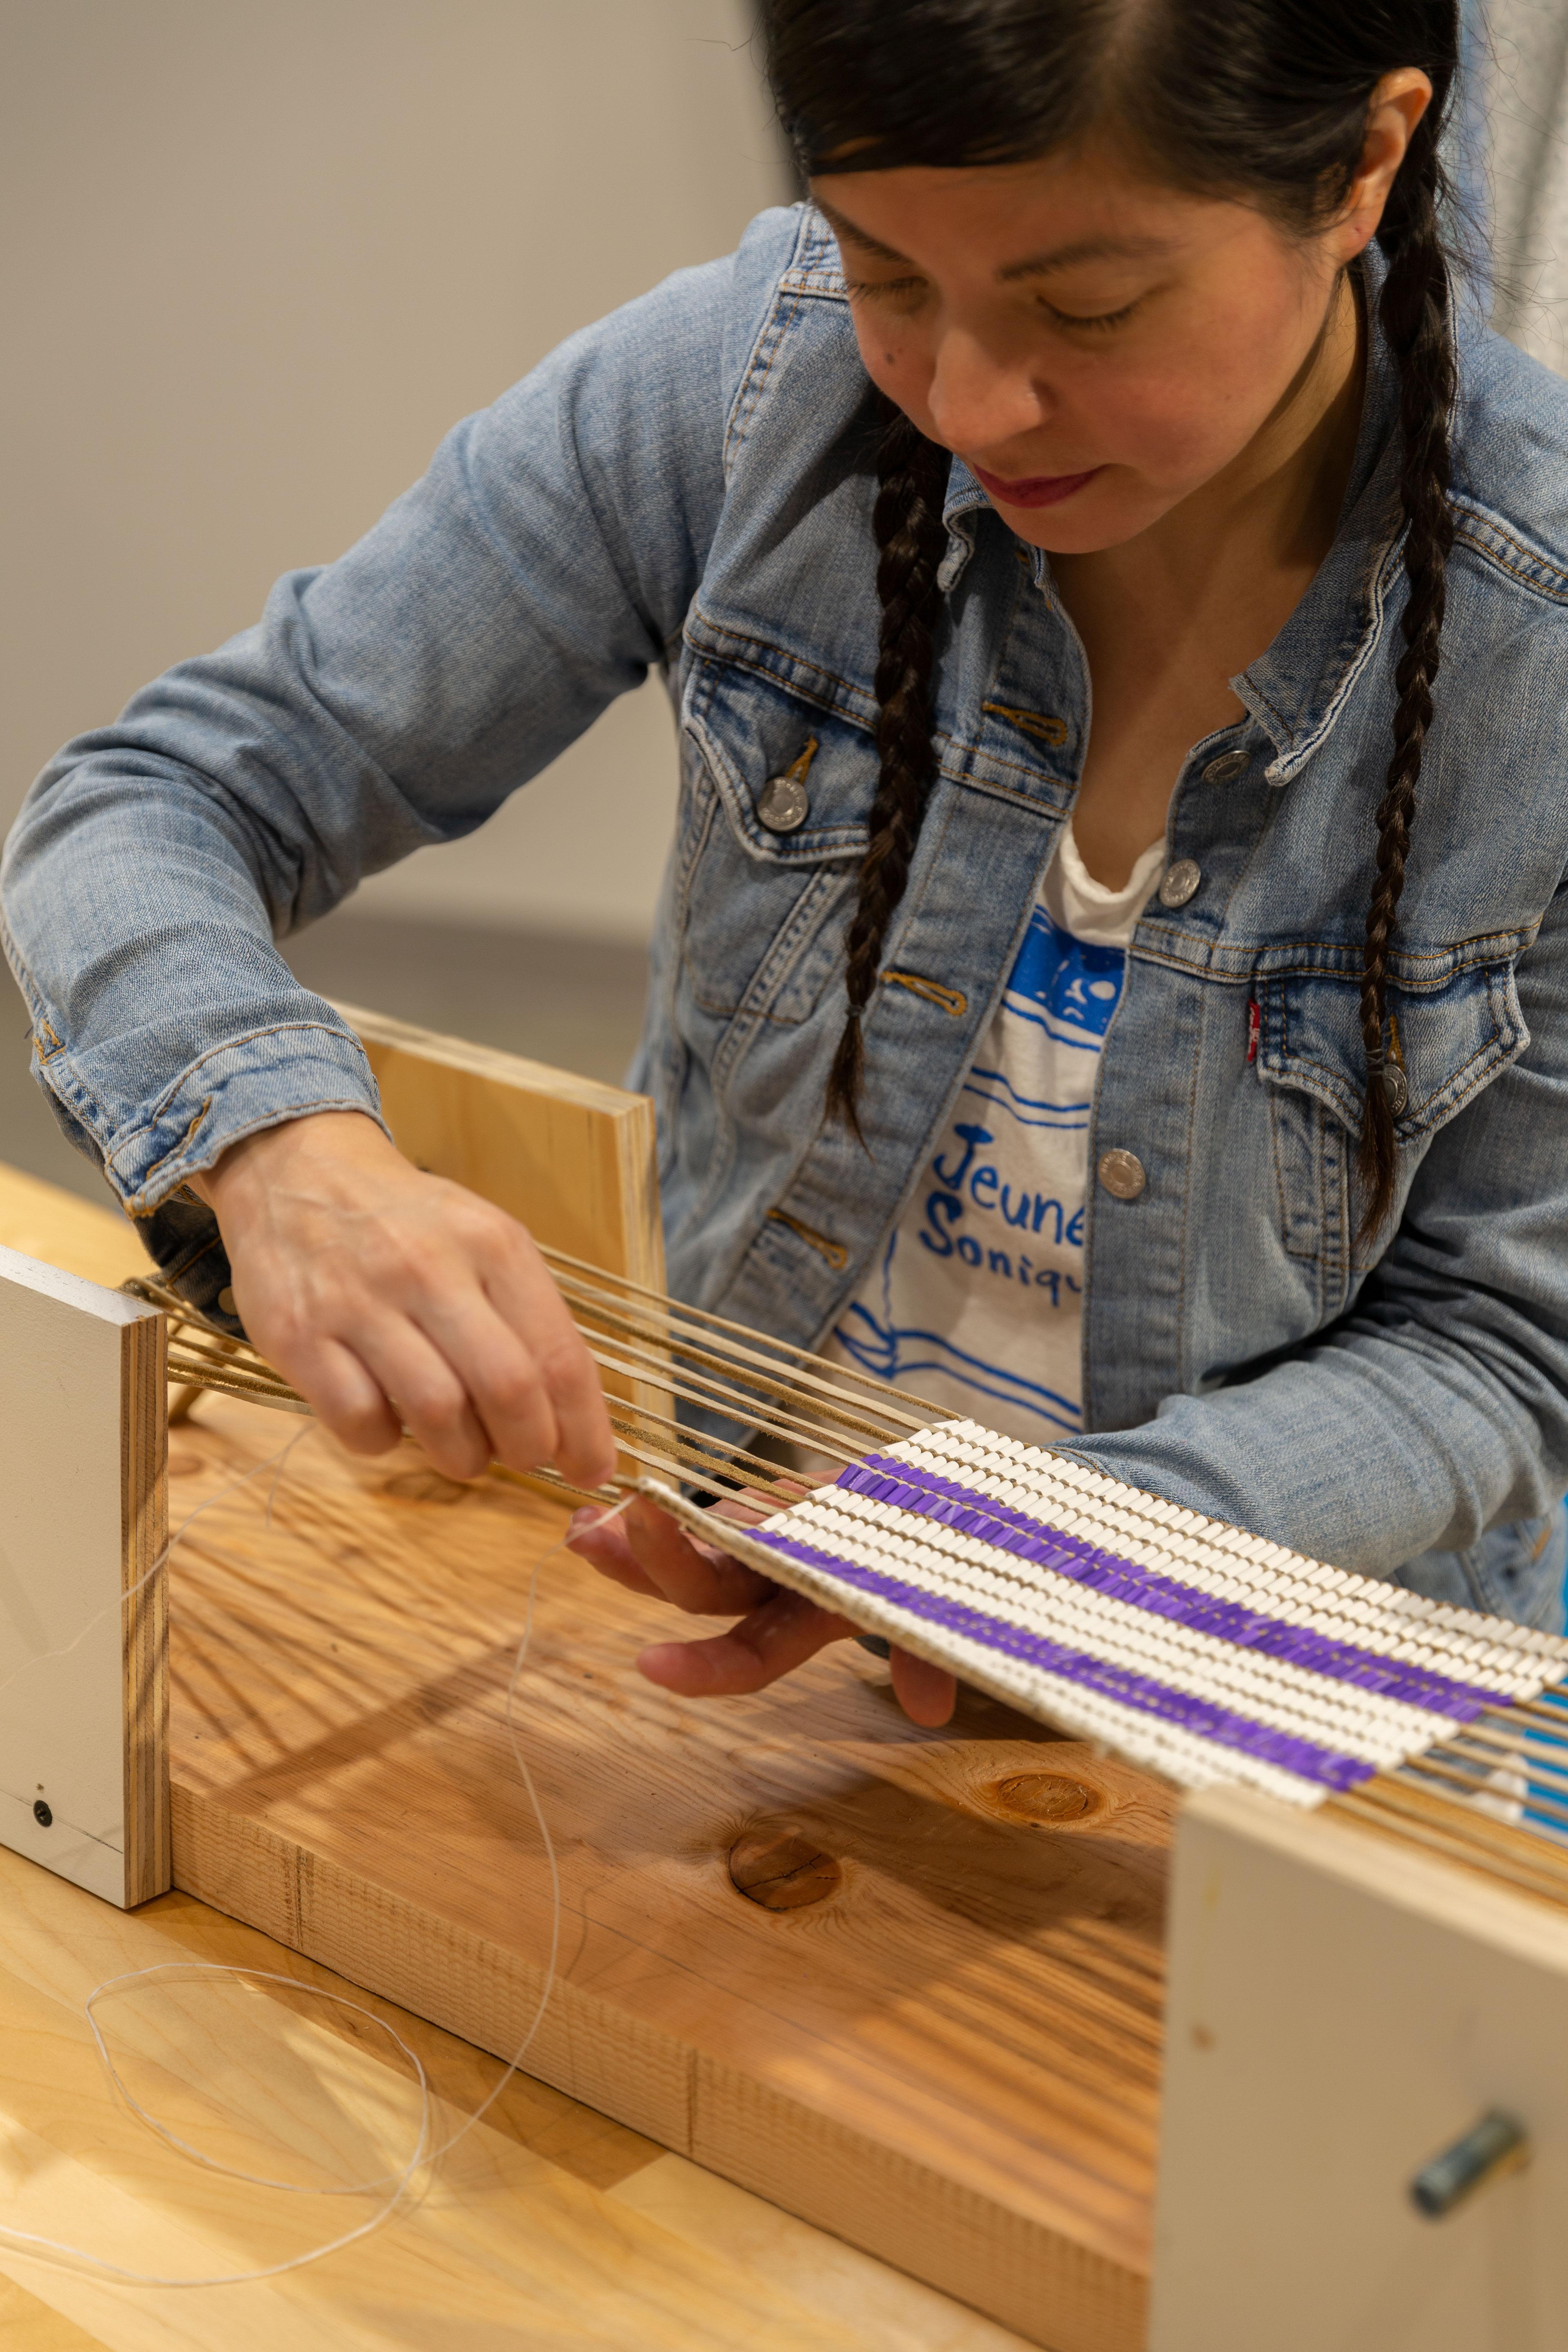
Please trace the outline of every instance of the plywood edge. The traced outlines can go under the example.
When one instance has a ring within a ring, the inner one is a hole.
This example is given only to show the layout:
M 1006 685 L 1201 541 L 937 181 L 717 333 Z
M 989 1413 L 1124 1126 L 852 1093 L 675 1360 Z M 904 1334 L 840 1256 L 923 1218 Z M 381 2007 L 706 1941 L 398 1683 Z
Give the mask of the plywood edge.
M 142 1302 L 103 1284 L 11 1248 L 0 1244 L 0 1278 L 86 1314 L 101 1322 L 129 1326 L 154 1312 Z
M 337 1000 L 333 1004 L 365 1045 L 404 1051 L 464 1073 L 546 1096 L 592 1112 L 639 1125 L 652 1115 L 647 1098 L 600 1081 L 509 1053 L 437 1033 Z
M 135 1906 L 168 1890 L 171 1874 L 167 1621 L 166 1408 L 166 1326 L 163 1315 L 143 1311 L 122 1327 L 121 1351 L 121 1636 L 123 1691 L 125 1904 Z
M 703 2058 L 698 2064 L 691 2154 L 695 2161 L 965 2304 L 1053 2352 L 1144 2352 L 1149 2290 L 1147 2269 L 1112 2260 L 1047 2223 L 1022 2214 L 802 2103 L 772 2084 Z
M 667 1286 L 663 1228 L 657 1176 L 657 1126 L 653 1102 L 645 1097 L 631 1096 L 632 1113 L 618 1121 L 616 1131 L 620 1197 L 623 1202 L 625 1265 L 620 1270 L 630 1279 L 662 1293 Z
M 1542 1964 L 1568 1969 L 1568 1915 L 1396 1839 L 1352 1825 L 1320 1810 L 1305 1811 L 1236 1786 L 1193 1792 L 1180 1807 L 1174 1864 L 1177 1900 L 1173 1917 L 1183 1916 L 1181 1879 L 1208 1843 L 1205 1832 L 1264 1849 L 1384 1902 Z

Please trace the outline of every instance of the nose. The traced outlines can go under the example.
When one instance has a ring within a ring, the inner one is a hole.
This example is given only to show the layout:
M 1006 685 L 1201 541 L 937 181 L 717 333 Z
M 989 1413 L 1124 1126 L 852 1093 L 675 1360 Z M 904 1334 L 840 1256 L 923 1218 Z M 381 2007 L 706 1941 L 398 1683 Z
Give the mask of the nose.
M 937 348 L 928 400 L 937 437 L 946 446 L 970 456 L 1003 448 L 1007 443 L 1036 430 L 1049 418 L 1053 404 L 1047 392 L 1034 380 L 1023 360 L 983 343 L 973 332 L 956 326 L 949 330 Z

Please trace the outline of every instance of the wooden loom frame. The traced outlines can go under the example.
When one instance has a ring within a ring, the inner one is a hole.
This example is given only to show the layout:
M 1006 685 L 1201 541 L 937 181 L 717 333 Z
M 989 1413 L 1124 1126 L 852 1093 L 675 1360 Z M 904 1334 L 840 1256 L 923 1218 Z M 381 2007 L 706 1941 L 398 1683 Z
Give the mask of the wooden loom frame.
M 600 1962 L 596 1973 L 579 1982 L 569 1966 L 529 2064 L 545 2079 L 984 2309 L 1058 2352 L 1132 2352 L 1144 2342 L 1148 2253 L 1141 2257 L 1123 2226 L 1121 2257 L 1107 2252 L 1115 2237 L 1088 2196 L 1080 2221 L 1074 2221 L 1072 2199 L 1047 2182 L 1044 2194 L 1027 2176 L 1043 2159 L 1024 2112 L 987 2091 L 979 2043 L 969 2061 L 972 2086 L 996 2107 L 997 2125 L 983 2146 L 945 2150 L 927 2112 L 879 2116 L 888 2080 L 873 2063 L 860 2066 L 859 2041 L 886 2030 L 859 1978 L 860 2020 L 790 2044 L 775 2064 L 765 2007 L 757 2024 L 727 2019 L 711 2027 L 667 1985 L 644 1983 Z M 359 1853 L 319 1832 L 277 1779 L 259 1788 L 193 1771 L 189 1743 L 177 1748 L 173 1790 L 172 1873 L 177 1885 L 501 2055 L 521 2037 L 538 1980 L 536 1932 L 500 1943 L 476 1933 L 473 1916 L 413 1903 L 397 1888 L 390 1849 Z M 390 1125 L 408 1157 L 500 1202 L 549 1241 L 658 1289 L 663 1275 L 649 1105 L 615 1090 L 350 1010 L 376 1069 Z M 1205 2179 L 1225 2179 L 1237 2148 L 1258 2136 L 1258 2052 L 1278 2036 L 1279 2005 L 1260 2004 L 1249 2024 L 1246 2000 L 1235 1995 L 1235 2045 L 1244 2055 L 1216 2103 L 1213 2068 L 1192 2053 L 1213 2048 L 1213 1979 L 1193 1963 L 1210 1931 L 1203 1892 L 1221 1837 L 1234 1880 L 1241 1853 L 1243 1891 L 1258 1873 L 1289 1866 L 1302 1888 L 1301 1948 L 1322 1911 L 1321 1886 L 1357 1871 L 1383 1872 L 1387 1848 L 1336 1823 L 1316 1821 L 1303 1837 L 1266 1806 L 1261 1816 L 1210 1798 L 1185 1809 L 1173 1950 L 1176 1970 L 1173 2063 L 1165 2113 L 1166 2237 L 1154 2315 L 1154 2352 L 1254 2352 L 1268 2272 L 1255 2264 L 1246 2301 L 1227 2315 L 1221 2305 L 1229 2266 L 1224 2231 L 1205 2232 L 1194 2223 L 1194 2191 Z M 1015 1827 L 1005 1871 L 1026 1877 L 1031 1859 L 1047 1854 L 1053 1888 L 1091 1917 L 1121 1880 L 1106 1871 L 1106 1852 L 1086 1827 L 1129 1838 L 1138 1870 L 1159 1872 L 1172 1822 L 1170 1801 L 1142 1776 L 1099 1762 L 1078 1745 L 1057 1746 L 1036 1728 L 983 1709 L 970 1713 L 952 1742 L 911 1741 L 914 1785 L 938 1790 L 942 1802 L 968 1821 L 973 1868 L 982 1882 L 996 1864 L 984 1850 L 999 1817 Z M 782 1878 L 781 1907 L 742 1908 L 739 1952 L 748 1952 L 758 1931 L 787 1950 L 793 1974 L 783 1981 L 832 2005 L 843 1956 L 800 1931 L 816 1922 L 809 1900 L 819 1878 L 826 1889 L 825 1922 L 852 1917 L 869 1859 L 849 1845 L 841 1863 L 833 1857 L 830 1803 L 805 1773 L 780 1769 L 773 1785 L 806 1788 L 807 1802 L 778 1807 L 752 1834 L 763 1880 L 771 1868 Z M 127 1711 L 137 1762 L 126 1847 L 142 1857 L 120 1895 L 101 1885 L 113 1900 L 139 1901 L 168 1881 L 144 1857 L 170 1853 L 168 1829 L 158 1830 L 158 1793 L 170 1785 L 158 1712 L 160 1681 L 145 1668 L 162 1636 L 150 1616 L 140 1630 L 140 1706 Z M 112 1294 L 99 1293 L 96 1310 L 78 1294 L 76 1310 L 128 1318 L 123 1399 L 140 1399 L 132 1416 L 140 1429 L 135 1507 L 137 1575 L 150 1564 L 163 1489 L 156 1357 L 148 1347 L 163 1327 Z M 984 1927 L 957 1936 L 944 1959 L 946 1979 L 904 1986 L 902 1998 L 928 2003 L 930 2024 L 939 2031 L 965 1977 L 994 1969 L 998 1948 L 1028 1975 L 1027 1903 L 1022 1944 L 1003 1896 L 992 1907 L 1006 1926 L 1001 1947 Z M 1511 1906 L 1531 1915 L 1530 1951 L 1544 1964 L 1546 1981 L 1568 1983 L 1568 1928 L 1512 1895 L 1488 1892 L 1485 1907 L 1493 1932 L 1476 1945 L 1516 1958 L 1521 1931 Z M 842 1665 L 810 1669 L 822 1716 L 800 1725 L 794 1737 L 860 1731 L 875 1671 L 853 1659 L 856 1675 L 846 1684 Z M 1121 2008 L 1105 2002 L 1103 2021 L 1055 1958 L 1053 1986 L 1068 1988 L 1075 2035 L 1142 2033 L 1142 1990 Z M 1311 2300 L 1321 2280 L 1310 2275 L 1293 2283 L 1292 2315 L 1303 2347 L 1338 2341 L 1339 2310 Z M 597 1663 L 615 1623 L 617 1601 L 585 1585 L 582 1654 Z M 1005 1971 L 975 2003 L 975 2027 L 1006 2039 L 1018 1989 Z M 746 1871 L 734 1859 L 747 1845 L 744 1802 L 738 1810 L 725 1896 L 742 1889 Z M 1407 1899 L 1403 1910 L 1451 1932 L 1453 1912 L 1426 1887 L 1426 1906 Z M 1441 2000 L 1420 2021 L 1426 2045 L 1440 2043 L 1447 2013 Z M 1243 1901 L 1231 1941 L 1237 1951 L 1262 1931 Z M 841 2075 L 802 2084 L 813 2051 Z M 988 1779 L 966 1767 L 974 1753 L 1009 1764 Z M 1013 2134 L 1019 2180 L 1001 2179 L 1009 2131 Z M 1114 1969 L 1132 1972 L 1136 1937 L 1113 1954 Z M 1416 1871 L 1437 1872 L 1438 1896 L 1458 1874 L 1423 1860 Z M 1466 2303 L 1468 2346 L 1479 2346 L 1473 2292 Z M 181 1570 L 176 1598 L 196 1597 L 194 1578 Z M 1248 2154 L 1248 2177 L 1265 2183 L 1268 2171 Z M 661 1738 L 652 1710 L 643 1710 L 650 1742 Z M 1226 2122 L 1218 2137 L 1205 2126 L 1223 2105 Z M 808 1898 L 797 1922 L 788 1885 Z M 1297 2080 L 1291 2096 L 1309 2102 L 1313 2084 Z M 628 1767 L 626 1800 L 638 1796 L 635 1765 Z M 1032 2031 L 1049 2037 L 1053 2025 L 1042 2010 Z M 1439 2341 L 1428 2321 L 1421 2339 L 1430 2352 Z M 1062 2058 L 1069 2073 L 1074 2054 L 1064 2028 Z M 504 1839 L 495 1849 L 498 1865 L 510 1864 Z M 1475 2229 L 1463 2255 L 1473 2273 Z M 1496 1927 L 1498 1904 L 1514 1941 Z M 1262 2242 L 1262 2222 L 1253 2215 L 1252 2240 Z M 1377 2352 L 1396 2341 L 1384 2326 Z M 354 1502 L 352 1478 L 338 1501 Z M 1184 2216 L 1173 2242 L 1171 2214 Z M 143 1806 L 148 1833 L 137 1838 Z M 737 1792 L 746 1774 L 731 1769 Z M 163 1579 L 146 1588 L 162 1598 Z M 204 1637 L 217 1620 L 203 1617 Z M 954 2087 L 964 2095 L 962 2067 Z

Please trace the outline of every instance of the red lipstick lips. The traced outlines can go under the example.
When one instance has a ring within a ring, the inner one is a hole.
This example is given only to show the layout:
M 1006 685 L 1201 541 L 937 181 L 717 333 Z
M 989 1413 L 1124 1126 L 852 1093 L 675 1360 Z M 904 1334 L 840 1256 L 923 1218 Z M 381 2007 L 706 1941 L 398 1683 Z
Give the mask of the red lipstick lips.
M 1045 476 L 1011 480 L 993 474 L 973 464 L 970 469 L 987 494 L 1001 503 L 1024 508 L 1052 507 L 1075 494 L 1103 469 L 1100 467 L 1072 475 Z

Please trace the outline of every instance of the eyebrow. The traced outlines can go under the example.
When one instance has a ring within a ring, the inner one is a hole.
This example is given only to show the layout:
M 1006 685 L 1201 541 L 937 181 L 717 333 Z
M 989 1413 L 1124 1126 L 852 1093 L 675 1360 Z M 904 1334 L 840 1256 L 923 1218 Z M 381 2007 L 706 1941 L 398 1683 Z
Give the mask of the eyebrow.
M 1162 257 L 1173 249 L 1173 240 L 1154 236 L 1088 236 L 1005 265 L 995 273 L 998 282 L 1010 283 L 1102 259 L 1146 259 Z M 847 236 L 861 249 L 879 260 L 904 267 L 915 268 L 908 256 L 870 236 L 818 196 L 816 204 L 837 236 Z

